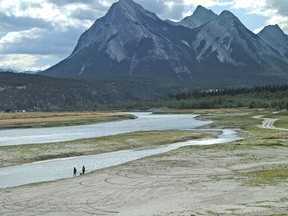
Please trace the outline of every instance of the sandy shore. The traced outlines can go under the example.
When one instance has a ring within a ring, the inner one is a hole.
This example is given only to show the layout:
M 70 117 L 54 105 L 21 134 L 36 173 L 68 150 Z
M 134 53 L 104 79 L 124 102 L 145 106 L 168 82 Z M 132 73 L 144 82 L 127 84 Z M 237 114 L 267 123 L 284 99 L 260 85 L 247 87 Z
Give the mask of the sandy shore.
M 279 146 L 269 147 L 263 147 L 257 146 L 249 147 L 226 144 L 212 147 L 186 147 L 173 152 L 132 162 L 119 166 L 98 171 L 74 178 L 53 182 L 0 190 L 0 209 L 1 215 L 62 215 L 82 215 L 95 215 L 140 216 L 180 216 L 203 215 L 288 215 L 288 181 L 278 181 L 274 183 L 253 185 L 253 181 L 246 173 L 258 170 L 270 169 L 280 166 L 286 170 L 288 166 L 288 148 Z

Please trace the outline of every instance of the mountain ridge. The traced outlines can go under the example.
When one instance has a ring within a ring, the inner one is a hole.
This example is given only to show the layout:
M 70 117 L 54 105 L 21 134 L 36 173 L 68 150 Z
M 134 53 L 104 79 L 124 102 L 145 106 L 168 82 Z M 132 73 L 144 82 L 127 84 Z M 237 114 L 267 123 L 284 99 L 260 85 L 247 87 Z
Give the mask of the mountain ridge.
M 210 77 L 217 79 L 243 79 L 243 83 L 250 77 L 258 77 L 257 79 L 275 78 L 288 79 L 287 69 L 288 65 L 288 60 L 285 56 L 285 50 L 281 53 L 259 36 L 248 30 L 234 14 L 229 11 L 224 11 L 219 15 L 199 5 L 191 17 L 182 19 L 193 23 L 193 18 L 202 20 L 196 28 L 182 26 L 181 22 L 171 24 L 162 20 L 155 14 L 145 9 L 140 5 L 131 0 L 120 0 L 112 5 L 104 17 L 99 19 L 86 31 L 82 34 L 74 50 L 68 58 L 46 70 L 41 74 L 50 76 L 87 78 L 105 75 L 109 76 L 118 75 L 124 76 L 139 75 L 161 77 L 167 77 L 175 79 L 204 80 Z M 204 14 L 209 14 L 208 18 L 201 16 Z
M 288 35 L 286 35 L 280 27 L 276 24 L 277 25 L 269 25 L 265 27 L 258 33 L 258 36 L 262 38 L 266 43 L 272 47 L 275 47 L 280 53 L 282 55 L 288 59 Z
M 188 16 L 178 22 L 174 22 L 170 21 L 170 24 L 177 25 L 181 25 L 193 29 L 205 24 L 209 22 L 218 17 L 212 10 L 209 10 L 204 7 L 200 5 L 199 4 L 191 16 Z

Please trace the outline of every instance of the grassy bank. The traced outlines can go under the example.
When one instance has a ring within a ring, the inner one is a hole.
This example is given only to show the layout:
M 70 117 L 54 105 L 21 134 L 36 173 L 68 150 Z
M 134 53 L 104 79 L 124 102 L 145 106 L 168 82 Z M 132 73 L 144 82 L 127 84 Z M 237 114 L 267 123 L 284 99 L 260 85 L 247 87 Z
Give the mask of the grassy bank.
M 265 162 L 269 158 L 278 156 L 276 155 L 269 155 L 271 150 L 280 151 L 280 152 L 285 151 L 288 146 L 288 131 L 279 130 L 276 128 L 287 128 L 288 124 L 287 111 L 277 112 L 273 110 L 257 109 L 219 109 L 215 111 L 210 110 L 210 112 L 203 110 L 198 112 L 203 114 L 199 118 L 207 120 L 213 120 L 213 123 L 207 127 L 214 128 L 237 128 L 243 139 L 226 145 L 194 146 L 188 147 L 195 151 L 200 150 L 220 152 L 227 152 L 227 156 L 229 159 L 229 153 L 233 153 L 238 152 L 237 157 L 239 157 L 243 164 L 248 163 L 255 163 L 261 161 Z M 256 166 L 250 169 L 236 172 L 233 178 L 238 179 L 244 184 L 254 187 L 269 186 L 269 185 L 274 186 L 287 181 L 288 177 L 288 172 L 287 165 L 270 165 L 267 162 L 267 165 Z M 275 125 L 276 129 L 261 128 L 260 126 L 263 120 L 262 118 L 278 119 Z M 263 155 L 258 155 L 257 151 L 262 151 L 267 152 Z M 260 118 L 255 118 L 255 116 L 263 116 Z
M 240 178 L 242 178 L 244 183 L 250 186 L 255 186 L 259 187 L 269 185 L 276 185 L 280 183 L 286 182 L 288 178 L 288 169 L 287 167 L 282 165 L 277 165 L 279 166 L 276 166 L 264 168 L 262 170 L 258 170 L 247 172 L 241 174 Z
M 272 114 L 265 116 L 268 118 L 273 118 L 278 119 L 275 123 L 275 127 L 288 129 L 288 111 L 279 111 L 281 112 L 276 112 Z
M 28 112 L 26 113 L 0 113 L 0 129 L 17 128 L 29 128 L 50 127 L 61 126 L 76 125 L 98 123 L 111 121 L 115 121 L 134 118 L 134 116 L 129 114 L 121 113 L 115 113 L 93 112 Z
M 0 147 L 0 167 L 13 165 L 56 158 L 61 158 L 95 154 L 120 150 L 138 148 L 149 148 L 161 145 L 183 141 L 194 139 L 199 139 L 211 137 L 214 137 L 218 134 L 214 132 L 204 132 L 186 131 L 171 130 L 167 131 L 158 131 L 136 132 L 118 135 L 87 139 L 83 139 L 72 141 L 53 143 L 24 145 Z

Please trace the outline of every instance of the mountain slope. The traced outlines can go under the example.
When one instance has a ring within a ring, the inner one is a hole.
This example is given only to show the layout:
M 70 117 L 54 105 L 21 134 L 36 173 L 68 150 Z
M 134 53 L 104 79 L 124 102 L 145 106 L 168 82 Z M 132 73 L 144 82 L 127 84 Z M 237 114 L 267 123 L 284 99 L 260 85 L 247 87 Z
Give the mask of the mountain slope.
M 235 15 L 228 11 L 223 11 L 218 18 L 196 29 L 196 38 L 193 42 L 193 47 L 196 52 L 197 60 L 202 63 L 208 65 L 215 70 L 222 71 L 222 73 L 226 75 L 232 70 L 243 76 L 256 75 L 265 72 L 267 68 L 271 69 L 276 65 L 281 65 L 285 68 L 287 68 L 288 62 L 274 49 L 269 46 L 259 37 L 245 27 Z M 233 72 L 233 76 L 238 75 Z
M 104 17 L 96 21 L 80 38 L 76 47 L 71 55 L 62 62 L 44 72 L 45 75 L 60 76 L 83 76 L 83 77 L 99 75 L 138 75 L 136 74 L 162 76 L 180 79 L 184 77 L 190 77 L 192 67 L 196 64 L 194 51 L 189 46 L 190 37 L 193 33 L 192 30 L 182 27 L 176 27 L 168 24 L 162 21 L 154 14 L 146 10 L 139 5 L 130 0 L 121 0 L 115 3 Z
M 182 20 L 179 22 L 174 22 L 176 23 L 170 22 L 171 23 L 175 25 L 180 25 L 193 29 L 205 24 L 217 18 L 218 16 L 211 10 L 209 10 L 200 5 L 199 5 L 191 16 L 186 17 Z
M 56 65 L 41 73 L 48 76 L 89 78 L 100 76 L 154 76 L 160 78 L 168 78 L 184 80 L 190 80 L 194 82 L 203 83 L 210 79 L 218 83 L 225 82 L 238 83 L 241 79 L 243 84 L 254 79 L 256 83 L 277 80 L 276 82 L 288 79 L 288 59 L 258 36 L 246 28 L 237 17 L 228 11 L 224 11 L 218 16 L 211 11 L 199 6 L 191 17 L 186 19 L 187 23 L 193 23 L 198 27 L 193 29 L 179 25 L 173 25 L 161 20 L 153 13 L 145 9 L 131 0 L 122 0 L 113 4 L 105 16 L 99 19 L 85 32 L 81 36 L 76 47 L 69 57 Z
M 268 44 L 272 47 L 278 50 L 282 56 L 285 56 L 288 60 L 288 35 L 285 34 L 278 25 L 268 25 L 270 26 L 266 26 L 263 30 L 258 33 L 259 37 L 260 37 Z

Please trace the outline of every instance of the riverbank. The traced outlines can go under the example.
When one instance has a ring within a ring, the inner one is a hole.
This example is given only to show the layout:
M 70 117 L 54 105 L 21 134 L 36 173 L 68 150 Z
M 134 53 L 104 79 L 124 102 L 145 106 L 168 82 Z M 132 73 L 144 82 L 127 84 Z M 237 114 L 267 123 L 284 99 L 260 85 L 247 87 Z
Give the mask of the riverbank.
M 22 215 L 113 215 L 122 216 L 126 215 L 161 216 L 223 215 L 288 215 L 288 157 L 288 132 L 258 127 L 262 124 L 262 119 L 256 119 L 252 116 L 271 114 L 270 110 L 244 110 L 238 112 L 230 112 L 223 110 L 219 112 L 204 111 L 202 118 L 213 120 L 212 128 L 239 128 L 244 139 L 233 143 L 210 146 L 185 147 L 172 152 L 135 161 L 123 165 L 101 170 L 82 176 L 70 179 L 21 187 L 0 190 L 0 212 L 4 215 L 18 215 L 20 211 Z
M 0 113 L 0 129 L 26 128 L 34 128 L 51 127 L 66 126 L 99 123 L 122 120 L 135 118 L 134 116 L 126 113 L 114 112 L 22 112 L 16 113 Z
M 128 133 L 117 135 L 94 138 L 84 139 L 62 142 L 39 144 L 30 144 L 0 147 L 0 168 L 5 167 L 40 161 L 58 158 L 64 158 L 98 154 L 108 152 L 120 151 L 120 150 L 152 148 L 163 145 L 190 140 L 215 138 L 220 133 L 213 131 L 188 131 L 169 130 L 165 131 L 143 131 Z

